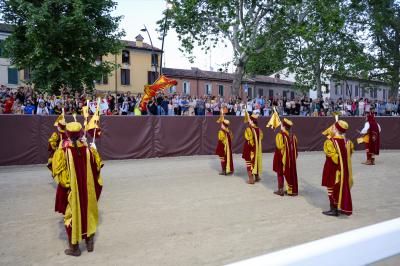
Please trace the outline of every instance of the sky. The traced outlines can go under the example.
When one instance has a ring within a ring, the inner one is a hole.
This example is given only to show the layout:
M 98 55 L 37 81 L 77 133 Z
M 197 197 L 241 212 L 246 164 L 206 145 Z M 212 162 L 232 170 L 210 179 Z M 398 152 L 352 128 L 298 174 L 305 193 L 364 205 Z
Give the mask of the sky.
M 146 25 L 154 46 L 161 49 L 162 43 L 156 30 L 157 26 L 157 21 L 164 17 L 162 13 L 166 6 L 166 0 L 115 0 L 118 4 L 115 11 L 111 13 L 115 16 L 120 15 L 124 16 L 120 24 L 120 28 L 125 30 L 126 35 L 123 39 L 134 41 L 136 36 L 140 33 L 144 38 L 144 42 L 151 44 L 149 38 L 146 32 L 139 31 Z M 164 41 L 164 62 L 166 67 L 186 69 L 193 67 L 197 67 L 203 70 L 210 70 L 211 66 L 215 72 L 222 67 L 222 64 L 232 61 L 233 51 L 229 43 L 227 48 L 221 43 L 216 48 L 212 48 L 211 53 L 206 54 L 196 45 L 193 53 L 195 60 L 193 64 L 185 57 L 183 53 L 179 51 L 180 43 L 175 31 L 172 28 L 167 34 Z M 233 72 L 232 64 L 228 71 Z

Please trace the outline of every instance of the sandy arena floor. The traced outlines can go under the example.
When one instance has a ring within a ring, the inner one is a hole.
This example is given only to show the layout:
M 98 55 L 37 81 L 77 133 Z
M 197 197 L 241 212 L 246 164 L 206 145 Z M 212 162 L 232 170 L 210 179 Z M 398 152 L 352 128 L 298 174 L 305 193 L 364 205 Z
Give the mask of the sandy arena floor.
M 400 176 L 399 171 L 400 151 L 384 151 L 378 158 L 376 167 L 367 167 L 360 164 L 364 157 L 364 153 L 356 153 L 353 157 L 353 169 L 355 184 L 352 191 L 354 214 L 350 217 L 333 218 L 322 215 L 321 211 L 329 208 L 325 188 L 320 186 L 324 157 L 323 152 L 301 153 L 298 162 L 299 187 L 300 195 L 296 197 L 278 197 L 272 193 L 276 186 L 276 179 L 272 169 L 272 154 L 264 154 L 264 172 L 262 182 L 252 186 L 246 184 L 244 163 L 239 155 L 235 155 L 236 172 L 234 176 L 218 176 L 219 164 L 217 156 L 202 156 L 106 162 L 103 173 L 104 187 L 100 203 L 100 222 L 95 241 L 95 253 L 86 253 L 85 244 L 81 244 L 82 256 L 77 259 L 63 255 L 67 244 L 61 216 L 53 211 L 55 188 L 47 169 L 43 165 L 10 167 L 0 167 L 0 265 L 60 265 L 64 264 L 85 265 L 220 265 L 244 259 L 393 218 L 400 216 Z M 400 256 L 378 263 L 382 265 L 400 265 Z

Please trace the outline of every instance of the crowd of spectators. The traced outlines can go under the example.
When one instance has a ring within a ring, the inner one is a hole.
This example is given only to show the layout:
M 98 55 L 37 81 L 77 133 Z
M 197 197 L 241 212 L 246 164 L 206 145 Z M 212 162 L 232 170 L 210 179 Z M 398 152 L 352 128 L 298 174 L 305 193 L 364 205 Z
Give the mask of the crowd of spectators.
M 329 116 L 334 112 L 340 112 L 342 116 L 361 116 L 373 109 L 378 116 L 400 116 L 400 98 L 386 101 L 377 101 L 364 98 L 349 100 L 338 99 L 334 101 L 327 98 L 310 99 L 306 96 L 300 98 L 288 99 L 284 97 L 269 98 L 264 96 L 246 100 L 236 97 L 227 100 L 221 97 L 193 97 L 176 94 L 165 94 L 161 93 L 148 102 L 146 111 L 140 112 L 139 105 L 141 98 L 141 94 L 133 95 L 129 92 L 115 95 L 110 92 L 102 95 L 101 105 L 102 113 L 106 115 L 167 115 L 172 116 L 219 115 L 222 111 L 227 115 L 244 116 L 245 110 L 265 116 L 269 116 L 275 109 L 280 115 L 301 116 Z M 37 93 L 30 87 L 20 87 L 16 89 L 11 89 L 1 85 L 0 90 L 0 114 L 24 114 L 47 115 L 60 115 L 64 107 L 65 114 L 82 114 L 82 107 L 88 104 L 93 105 L 96 101 L 96 96 L 80 94 L 49 95 Z

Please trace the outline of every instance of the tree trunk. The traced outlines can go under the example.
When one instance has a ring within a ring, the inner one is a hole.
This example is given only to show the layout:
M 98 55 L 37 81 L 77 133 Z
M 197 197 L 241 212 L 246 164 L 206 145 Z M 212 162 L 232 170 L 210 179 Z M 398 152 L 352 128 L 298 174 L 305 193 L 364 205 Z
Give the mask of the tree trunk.
M 318 98 L 322 98 L 321 82 L 321 75 L 322 74 L 318 73 L 316 74 L 315 75 L 315 80 L 317 95 Z
M 316 87 L 317 95 L 318 98 L 322 98 L 321 81 L 321 68 L 319 62 L 315 65 L 314 66 L 314 71 L 315 83 Z
M 240 96 L 240 90 L 244 74 L 245 70 L 245 64 L 247 56 L 243 56 L 240 60 L 239 58 L 237 65 L 236 63 L 236 67 L 233 80 L 232 89 L 231 94 L 232 92 L 232 96 Z

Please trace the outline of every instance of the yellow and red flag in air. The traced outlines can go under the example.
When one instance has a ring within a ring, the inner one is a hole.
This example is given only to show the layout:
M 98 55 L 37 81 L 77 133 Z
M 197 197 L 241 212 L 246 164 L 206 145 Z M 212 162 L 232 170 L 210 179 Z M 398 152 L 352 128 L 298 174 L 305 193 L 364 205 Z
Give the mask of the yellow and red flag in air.
M 149 85 L 145 85 L 144 90 L 144 94 L 141 100 L 140 105 L 140 109 L 145 112 L 148 101 L 156 95 L 158 91 L 168 89 L 173 86 L 177 85 L 177 81 L 173 79 L 170 79 L 163 75 L 161 75 L 153 84 Z
M 280 126 L 281 124 L 281 123 L 278 112 L 276 110 L 274 106 L 274 111 L 269 121 L 266 126 L 267 128 L 269 127 L 274 130 Z

